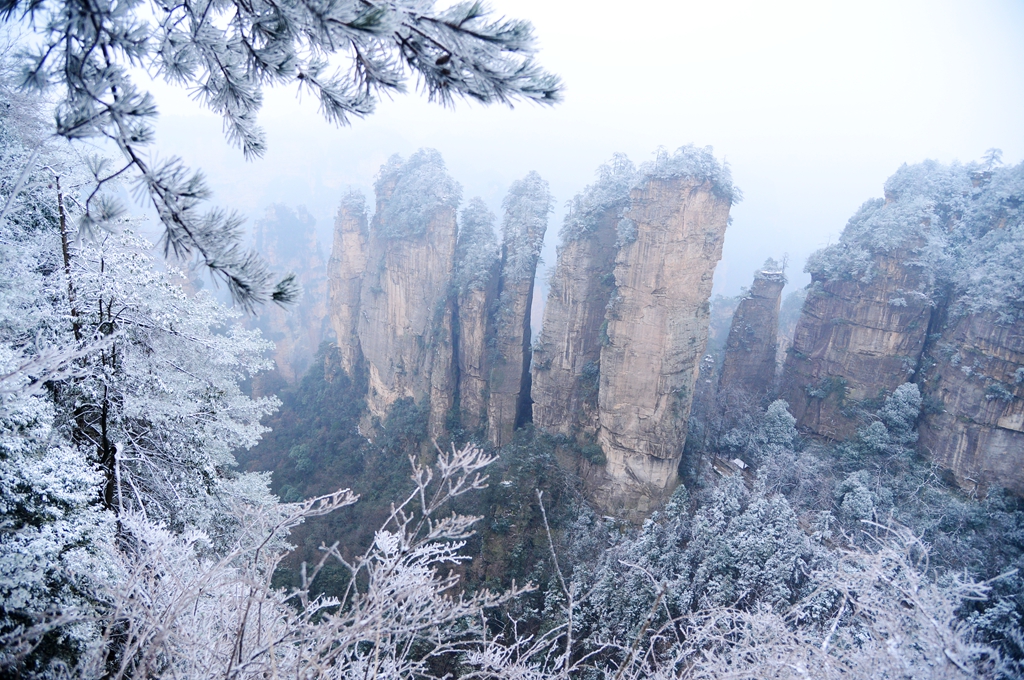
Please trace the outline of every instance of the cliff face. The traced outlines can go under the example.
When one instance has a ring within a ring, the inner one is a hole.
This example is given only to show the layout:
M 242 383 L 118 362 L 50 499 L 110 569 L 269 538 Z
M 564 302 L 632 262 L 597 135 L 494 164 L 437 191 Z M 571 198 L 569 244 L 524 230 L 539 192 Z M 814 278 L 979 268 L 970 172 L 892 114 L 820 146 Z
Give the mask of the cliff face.
M 726 343 L 722 367 L 719 378 L 719 394 L 727 396 L 732 395 L 756 405 L 758 401 L 772 390 L 775 378 L 780 304 L 782 291 L 786 284 L 785 276 L 774 261 L 769 261 L 764 268 L 756 274 L 749 293 L 740 302 L 734 314 Z
M 432 390 L 449 384 L 447 361 L 438 367 L 440 375 L 432 377 L 436 356 L 452 346 L 449 286 L 453 270 L 456 238 L 456 209 L 461 189 L 447 174 L 438 152 L 420 150 L 405 163 L 394 157 L 382 170 L 377 185 L 377 209 L 369 235 L 367 267 L 361 290 L 357 330 L 360 347 L 366 363 L 368 382 L 367 406 L 371 415 L 384 418 L 388 407 L 398 399 L 410 397 L 418 404 L 427 405 Z M 435 409 L 431 408 L 431 430 L 437 427 Z M 442 387 L 453 393 L 453 387 Z
M 1024 348 L 1024 324 L 1005 325 L 991 311 L 964 316 L 947 323 L 938 342 L 929 348 L 925 386 L 934 403 L 922 419 L 920 430 L 920 444 L 936 464 L 950 471 L 961 488 L 983 492 L 991 485 L 1003 486 L 1018 494 L 1024 494 Z
M 497 303 L 500 262 L 494 230 L 495 218 L 480 198 L 473 198 L 462 212 L 456 259 L 457 314 L 458 318 L 457 353 L 459 411 L 463 427 L 470 433 L 479 434 L 484 430 L 487 421 L 488 383 L 490 372 L 490 351 L 487 344 L 494 335 L 492 313 Z
M 783 369 L 782 398 L 786 399 L 800 426 L 816 434 L 836 439 L 850 438 L 865 423 L 864 418 L 878 407 L 873 401 L 888 394 L 902 383 L 912 380 L 927 338 L 932 308 L 929 297 L 921 291 L 926 287 L 922 268 L 905 264 L 913 259 L 910 248 L 902 248 L 891 253 L 879 253 L 872 260 L 872 274 L 869 280 L 827 279 L 815 273 Z
M 607 460 L 606 481 L 595 496 L 600 505 L 625 515 L 645 515 L 677 484 L 677 470 L 685 440 L 694 383 L 706 345 L 710 294 L 714 268 L 720 258 L 731 200 L 710 181 L 684 173 L 676 177 L 651 177 L 631 194 L 631 206 L 624 217 L 635 227 L 635 239 L 621 246 L 614 267 L 615 288 L 607 315 L 607 341 L 601 352 L 599 397 L 599 442 Z
M 542 331 L 534 355 L 532 391 L 534 402 L 533 413 L 534 423 L 549 432 L 565 435 L 583 434 L 592 438 L 597 432 L 597 401 L 601 351 L 601 340 L 607 306 L 614 287 L 613 267 L 616 254 L 616 231 L 622 206 L 615 204 L 596 217 L 594 230 L 563 244 L 559 250 L 557 266 L 551 278 Z
M 983 491 L 987 486 L 1001 485 L 1024 494 L 1024 301 L 1024 284 L 1020 264 L 1024 259 L 1024 164 L 1015 167 L 945 166 L 931 161 L 902 168 L 886 182 L 884 200 L 868 201 L 849 222 L 838 244 L 816 253 L 807 264 L 813 279 L 785 366 L 784 389 L 800 428 L 832 438 L 848 438 L 862 423 L 858 416 L 877 407 L 879 400 L 903 382 L 915 380 L 926 403 L 920 422 L 920 448 L 964 487 Z
M 552 433 L 574 435 L 581 444 L 593 444 L 598 427 L 597 403 L 602 339 L 605 335 L 605 316 L 614 284 L 613 268 L 618 249 L 618 231 L 623 213 L 628 207 L 631 187 L 638 178 L 635 166 L 621 153 L 597 170 L 597 180 L 572 199 L 560 234 L 561 240 L 556 267 L 552 275 L 542 328 L 537 342 L 532 371 L 533 414 L 535 425 Z
M 288 383 L 297 382 L 310 366 L 320 344 L 326 337 L 328 312 L 327 299 L 328 274 L 326 262 L 315 232 L 315 220 L 301 207 L 295 210 L 283 205 L 271 205 L 263 218 L 255 222 L 254 246 L 276 272 L 294 272 L 302 288 L 302 296 L 298 301 L 287 307 L 268 305 L 261 309 L 259 316 L 251 324 L 260 329 L 267 338 L 275 342 L 274 357 L 277 377 Z
M 330 284 L 329 293 L 330 317 L 339 350 L 339 360 L 342 369 L 351 377 L 363 358 L 358 337 L 359 306 L 363 279 L 367 265 L 367 245 L 369 237 L 364 198 L 361 193 L 351 193 L 343 198 L 335 222 L 333 248 L 328 270 Z
M 493 445 L 500 446 L 510 442 L 515 429 L 532 419 L 530 390 L 531 332 L 530 323 L 535 275 L 552 202 L 547 183 L 532 171 L 527 177 L 513 184 L 504 202 L 503 238 L 497 309 L 494 316 L 494 350 L 489 372 L 487 417 L 488 421 L 488 438 Z

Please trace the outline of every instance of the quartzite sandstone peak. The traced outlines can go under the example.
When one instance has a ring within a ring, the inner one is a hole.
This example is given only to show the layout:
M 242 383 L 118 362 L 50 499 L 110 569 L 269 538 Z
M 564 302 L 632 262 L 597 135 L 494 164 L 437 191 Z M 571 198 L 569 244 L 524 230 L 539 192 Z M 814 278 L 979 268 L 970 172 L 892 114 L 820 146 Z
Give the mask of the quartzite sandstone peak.
M 497 306 L 494 316 L 494 349 L 488 384 L 489 393 L 487 413 L 488 425 L 488 438 L 493 445 L 499 446 L 510 442 L 515 429 L 531 420 L 530 383 L 531 335 L 530 322 L 535 276 L 552 202 L 547 183 L 535 172 L 531 172 L 525 178 L 514 183 L 504 201 L 503 240 Z
M 437 365 L 437 357 L 452 346 L 449 286 L 453 272 L 456 237 L 456 211 L 462 188 L 448 176 L 439 154 L 432 150 L 420 150 L 406 161 L 394 156 L 382 169 L 376 184 L 377 208 L 369 235 L 367 266 L 361 290 L 358 324 L 358 336 L 367 371 L 368 383 L 367 407 L 371 415 L 384 419 L 389 406 L 401 398 L 411 398 L 418 404 L 427 406 L 432 392 L 439 389 L 451 392 L 449 360 Z M 431 408 L 432 430 L 437 428 L 435 409 Z M 435 365 L 440 375 L 433 375 Z
M 708 151 L 689 148 L 660 159 L 634 191 L 625 217 L 630 228 L 619 230 L 623 237 L 614 267 L 615 287 L 607 314 L 607 339 L 601 353 L 599 395 L 599 442 L 607 460 L 605 479 L 595 495 L 596 503 L 617 514 L 637 518 L 647 515 L 677 485 L 677 471 L 684 445 L 694 384 L 707 341 L 708 311 L 714 268 L 720 259 L 733 193 L 727 174 Z
M 301 206 L 295 210 L 277 203 L 268 208 L 264 217 L 255 222 L 254 247 L 276 271 L 295 272 L 303 294 L 294 304 L 284 307 L 277 305 L 265 305 L 252 323 L 275 342 L 274 357 L 277 375 L 289 383 L 295 383 L 309 368 L 322 340 L 326 338 L 326 319 L 328 315 L 327 293 L 328 279 L 327 265 L 316 234 L 314 218 Z M 258 383 L 266 380 L 271 376 L 259 376 Z
M 475 436 L 484 430 L 487 420 L 488 392 L 491 352 L 487 344 L 494 335 L 492 312 L 496 306 L 500 261 L 494 229 L 495 217 L 480 198 L 473 198 L 462 212 L 456 256 L 456 280 L 458 325 L 457 342 L 458 394 L 460 416 L 463 427 Z
M 555 269 L 551 279 L 542 328 L 534 355 L 532 388 L 534 424 L 548 432 L 563 435 L 579 435 L 584 440 L 595 440 L 598 424 L 597 402 L 602 334 L 605 329 L 605 316 L 614 284 L 613 266 L 618 249 L 618 225 L 629 202 L 630 187 L 636 179 L 636 169 L 625 157 L 619 156 L 600 168 L 597 182 L 589 186 L 571 202 L 565 225 L 561 232 L 562 240 Z
M 358 334 L 359 309 L 363 279 L 367 264 L 367 244 L 369 237 L 364 195 L 357 192 L 350 192 L 343 198 L 335 220 L 333 249 L 329 265 L 330 297 L 330 316 L 338 347 L 341 367 L 349 376 L 353 375 L 362 358 Z
M 803 429 L 836 439 L 852 436 L 881 399 L 905 381 L 918 381 L 927 406 L 921 420 L 921 449 L 967 489 L 998 484 L 1024 493 L 1024 308 L 1024 275 L 1019 264 L 1024 261 L 1024 165 L 1006 168 L 954 164 L 946 166 L 931 161 L 902 168 L 886 183 L 884 200 L 868 201 L 849 222 L 838 244 L 814 255 L 807 265 L 813 279 L 784 369 L 784 393 Z
M 727 404 L 740 399 L 754 406 L 772 390 L 775 377 L 780 303 L 782 291 L 787 282 L 781 267 L 770 259 L 761 270 L 756 273 L 750 290 L 740 301 L 734 314 L 725 348 L 718 389 L 720 396 Z

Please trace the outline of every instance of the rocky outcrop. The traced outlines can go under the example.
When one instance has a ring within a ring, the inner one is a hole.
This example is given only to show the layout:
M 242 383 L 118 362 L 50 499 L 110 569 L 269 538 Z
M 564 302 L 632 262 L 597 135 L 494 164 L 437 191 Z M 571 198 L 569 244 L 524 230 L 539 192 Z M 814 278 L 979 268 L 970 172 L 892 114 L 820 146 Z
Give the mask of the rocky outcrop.
M 531 420 L 530 371 L 532 337 L 530 323 L 536 269 L 553 201 L 546 182 L 534 171 L 513 184 L 504 202 L 503 237 L 497 308 L 494 315 L 494 350 L 489 372 L 487 417 L 489 441 L 497 447 L 510 442 L 515 430 Z
M 359 306 L 363 279 L 367 265 L 367 245 L 369 236 L 364 196 L 357 192 L 351 192 L 343 198 L 335 220 L 333 249 L 328 269 L 330 285 L 329 292 L 330 317 L 339 351 L 338 358 L 341 367 L 351 378 L 360 364 L 362 357 L 358 335 Z
M 852 437 L 879 405 L 878 400 L 903 383 L 912 380 L 927 338 L 932 307 L 929 297 L 923 293 L 924 273 L 920 267 L 908 265 L 910 250 L 902 249 L 889 253 L 879 253 L 872 259 L 872 274 L 869 280 L 829 280 L 814 274 L 785 364 L 782 397 L 786 399 L 800 427 L 819 435 L 835 439 Z
M 1024 494 L 1024 309 L 1019 264 L 1024 256 L 1024 165 L 1010 168 L 984 168 L 928 162 L 902 168 L 886 182 L 885 199 L 867 202 L 848 224 L 838 244 L 813 255 L 807 267 L 813 278 L 784 368 L 784 393 L 803 430 L 835 439 L 851 437 L 888 394 L 905 381 L 917 381 L 926 405 L 920 423 L 920 446 L 963 487 L 980 491 L 998 484 Z
M 606 329 L 605 316 L 614 285 L 613 267 L 618 248 L 618 228 L 623 212 L 629 204 L 629 188 L 636 178 L 635 166 L 623 157 L 617 157 L 611 164 L 601 167 L 598 180 L 574 199 L 561 234 L 562 240 L 555 269 L 551 277 L 543 324 L 534 354 L 532 374 L 533 418 L 535 425 L 551 433 L 576 437 L 581 443 L 594 442 L 598 426 L 597 404 L 602 340 Z
M 549 432 L 565 435 L 581 434 L 592 439 L 597 430 L 597 400 L 601 350 L 606 310 L 614 285 L 613 267 L 616 253 L 616 229 L 622 208 L 615 205 L 598 218 L 596 227 L 583 237 L 564 243 L 559 250 L 557 266 L 551 278 L 542 331 L 534 355 L 532 392 L 534 401 L 533 413 L 534 423 Z
M 993 312 L 965 315 L 946 323 L 939 340 L 928 348 L 924 386 L 930 403 L 920 425 L 920 442 L 923 449 L 939 467 L 949 470 L 960 487 L 984 493 L 989 486 L 1003 486 L 1020 495 L 1024 495 L 1024 324 L 1002 324 Z
M 447 361 L 438 366 L 436 357 L 453 347 L 449 292 L 456 242 L 456 210 L 462 188 L 448 176 L 438 152 L 421 149 L 406 162 L 395 156 L 383 167 L 376 184 L 377 208 L 369 234 L 367 266 L 361 290 L 357 330 L 359 344 L 366 364 L 368 383 L 367 405 L 370 415 L 384 419 L 389 405 L 406 396 L 427 408 L 432 391 L 443 390 L 453 393 Z M 439 408 L 430 408 L 432 432 L 438 429 Z M 433 375 L 436 366 L 439 376 Z
M 500 263 L 494 229 L 495 218 L 480 198 L 473 198 L 462 212 L 456 258 L 457 315 L 458 319 L 457 349 L 458 389 L 459 411 L 462 425 L 469 433 L 478 434 L 484 430 L 487 422 L 488 384 L 490 373 L 490 350 L 487 343 L 494 336 L 492 313 L 496 305 Z
M 289 306 L 265 305 L 251 324 L 262 331 L 263 335 L 275 343 L 274 353 L 275 371 L 269 376 L 260 376 L 259 381 L 265 383 L 276 379 L 293 384 L 307 372 L 322 341 L 327 338 L 328 324 L 327 288 L 328 284 L 327 265 L 316 235 L 315 220 L 302 206 L 294 210 L 284 205 L 276 204 L 268 208 L 263 218 L 255 222 L 253 245 L 275 271 L 294 273 L 302 289 L 301 298 Z M 266 383 L 263 390 L 256 384 L 257 391 L 274 392 L 281 387 Z
M 650 171 L 642 185 L 633 191 L 625 219 L 628 223 L 614 266 L 615 288 L 606 317 L 608 338 L 601 350 L 599 396 L 599 442 L 607 460 L 606 477 L 594 497 L 600 505 L 620 515 L 636 517 L 648 514 L 677 484 L 677 470 L 683 450 L 694 383 L 706 345 L 710 294 L 714 269 L 719 260 L 732 199 L 731 186 L 709 175 L 707 168 L 719 169 L 713 158 L 702 157 L 699 165 L 684 157 L 673 171 L 669 161 L 661 170 Z
M 719 377 L 719 394 L 729 399 L 740 399 L 754 406 L 773 389 L 775 377 L 780 305 L 782 291 L 786 284 L 786 278 L 780 266 L 770 259 L 761 270 L 756 273 L 750 290 L 740 301 L 734 314 L 726 343 L 721 371 Z

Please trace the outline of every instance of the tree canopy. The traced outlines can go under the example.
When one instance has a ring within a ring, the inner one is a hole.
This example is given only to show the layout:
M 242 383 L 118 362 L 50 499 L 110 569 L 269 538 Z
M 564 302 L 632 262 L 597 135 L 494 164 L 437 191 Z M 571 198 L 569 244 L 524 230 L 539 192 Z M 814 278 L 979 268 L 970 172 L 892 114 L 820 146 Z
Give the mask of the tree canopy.
M 86 0 L 0 0 L 0 18 L 28 26 L 36 34 L 24 56 L 23 84 L 41 91 L 56 90 L 55 133 L 69 140 L 109 139 L 122 154 L 118 162 L 96 160 L 90 166 L 96 188 L 85 197 L 81 226 L 86 229 L 113 221 L 124 209 L 102 190 L 110 182 L 133 175 L 140 193 L 150 199 L 164 226 L 162 244 L 165 254 L 201 262 L 227 286 L 234 300 L 248 309 L 268 301 L 289 302 L 297 291 L 291 276 L 277 281 L 257 254 L 240 246 L 240 215 L 201 207 L 211 193 L 201 172 L 188 169 L 178 157 L 159 159 L 151 150 L 157 106 L 153 96 L 136 85 L 131 70 L 141 68 L 171 84 L 188 89 L 202 105 L 223 117 L 226 137 L 251 159 L 265 152 L 265 137 L 256 120 L 266 86 L 293 84 L 317 97 L 324 118 L 339 125 L 372 113 L 380 96 L 405 91 L 412 76 L 430 100 L 449 106 L 457 98 L 510 105 L 517 101 L 557 103 L 561 90 L 559 78 L 543 70 L 534 59 L 536 48 L 532 26 L 526 21 L 494 17 L 482 2 L 462 2 L 439 10 L 431 0 L 336 0 L 331 2 L 260 0 L 185 0 L 181 2 Z

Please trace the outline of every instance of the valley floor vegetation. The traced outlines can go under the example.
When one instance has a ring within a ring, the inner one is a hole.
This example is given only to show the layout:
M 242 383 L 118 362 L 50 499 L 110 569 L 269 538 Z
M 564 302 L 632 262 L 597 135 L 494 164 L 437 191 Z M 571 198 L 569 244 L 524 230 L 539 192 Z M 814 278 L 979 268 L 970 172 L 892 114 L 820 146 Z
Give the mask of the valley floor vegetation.
M 276 397 L 251 397 L 243 387 L 268 366 L 269 343 L 182 273 L 155 260 L 133 221 L 120 217 L 114 228 L 82 235 L 77 226 L 95 179 L 89 162 L 47 136 L 37 100 L 5 88 L 0 115 L 0 634 L 0 673 L 7 677 L 68 678 L 430 678 L 905 678 L 1018 677 L 1023 673 L 1024 513 L 1018 499 L 994 492 L 981 501 L 951 490 L 913 448 L 922 398 L 914 384 L 903 385 L 880 404 L 876 418 L 850 441 L 834 445 L 800 441 L 785 402 L 774 401 L 723 422 L 713 401 L 696 402 L 683 479 L 671 501 L 637 528 L 596 514 L 587 506 L 567 459 L 600 455 L 527 426 L 498 451 L 451 427 L 453 441 L 428 442 L 425 413 L 409 400 L 395 403 L 373 443 L 358 434 L 360 378 L 339 372 L 329 346 L 300 384 Z M 743 459 L 752 472 L 718 475 L 713 463 L 720 457 Z

